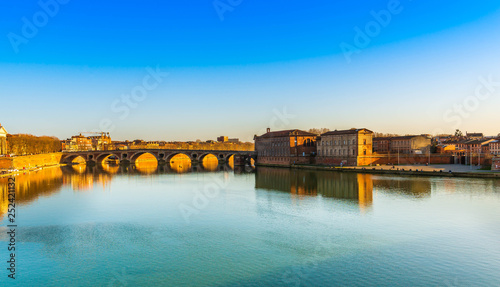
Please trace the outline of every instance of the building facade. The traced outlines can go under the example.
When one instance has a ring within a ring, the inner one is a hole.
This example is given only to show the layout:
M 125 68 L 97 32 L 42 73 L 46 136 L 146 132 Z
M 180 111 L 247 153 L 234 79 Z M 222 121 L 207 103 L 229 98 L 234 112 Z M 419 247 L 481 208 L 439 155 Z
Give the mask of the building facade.
M 492 168 L 490 168 L 494 171 L 500 171 L 500 157 L 495 157 L 497 158 L 493 158 L 492 163 Z
M 388 153 L 390 150 L 390 138 L 388 137 L 374 137 L 373 140 L 373 152 L 376 153 Z
M 350 166 L 355 166 L 359 165 L 359 156 L 371 156 L 373 148 L 373 131 L 364 128 L 358 129 L 353 128 L 349 130 L 332 131 L 321 134 L 320 140 L 318 138 L 316 163 L 320 164 Z
M 469 139 L 473 139 L 477 140 L 485 138 L 484 137 L 483 133 L 470 133 L 466 132 L 466 138 Z
M 392 137 L 390 140 L 390 153 L 415 154 L 421 154 L 428 153 L 430 149 L 431 145 L 431 138 L 427 136 L 421 135 L 409 135 L 411 136 L 406 136 Z
M 489 144 L 489 150 L 490 154 L 498 156 L 500 156 L 500 139 L 498 139 L 491 141 Z
M 255 146 L 255 151 L 257 152 L 258 164 L 280 165 L 287 166 L 294 164 L 306 164 L 311 163 L 316 151 L 316 140 L 317 136 L 315 134 L 303 131 L 297 129 L 293 130 L 287 130 L 271 132 L 268 128 L 266 133 L 260 136 L 254 136 Z
M 89 151 L 93 150 L 93 146 L 92 139 L 84 136 L 81 134 L 77 136 L 73 136 L 69 139 L 62 141 L 62 150 L 65 151 Z
M 93 150 L 107 150 L 111 148 L 112 141 L 110 137 L 109 133 L 103 133 L 99 136 L 92 136 L 88 137 L 90 138 L 92 142 L 92 146 Z
M 5 128 L 0 124 L 0 155 L 4 155 L 7 154 L 7 132 Z

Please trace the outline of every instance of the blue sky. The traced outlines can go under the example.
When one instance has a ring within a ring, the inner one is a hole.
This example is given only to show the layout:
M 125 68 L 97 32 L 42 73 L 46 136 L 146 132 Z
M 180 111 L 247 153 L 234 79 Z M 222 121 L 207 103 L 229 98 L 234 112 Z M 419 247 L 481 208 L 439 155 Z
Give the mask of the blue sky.
M 481 131 L 487 134 L 498 134 L 500 129 L 494 122 L 500 103 L 500 50 L 500 34 L 495 31 L 500 25 L 500 1 L 357 1 L 353 0 L 281 1 L 234 0 L 202 1 L 81 1 L 77 0 L 27 1 L 1 0 L 0 5 L 0 122 L 12 133 L 28 133 L 65 138 L 82 131 L 109 130 L 115 139 L 176 140 L 215 139 L 219 134 L 248 140 L 268 127 L 275 129 L 326 127 L 332 129 L 366 127 L 375 131 L 391 133 L 452 133 L 456 127 L 466 131 Z M 347 57 L 343 47 L 347 45 L 357 51 Z M 159 83 L 151 74 L 151 69 L 161 76 Z

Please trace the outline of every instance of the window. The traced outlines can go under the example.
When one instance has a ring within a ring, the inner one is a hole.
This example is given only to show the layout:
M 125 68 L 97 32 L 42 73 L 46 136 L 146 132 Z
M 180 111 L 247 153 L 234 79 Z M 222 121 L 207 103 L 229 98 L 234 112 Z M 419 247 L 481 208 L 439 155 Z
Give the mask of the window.
M 364 141 L 364 145 L 368 144 L 367 143 L 365 138 Z

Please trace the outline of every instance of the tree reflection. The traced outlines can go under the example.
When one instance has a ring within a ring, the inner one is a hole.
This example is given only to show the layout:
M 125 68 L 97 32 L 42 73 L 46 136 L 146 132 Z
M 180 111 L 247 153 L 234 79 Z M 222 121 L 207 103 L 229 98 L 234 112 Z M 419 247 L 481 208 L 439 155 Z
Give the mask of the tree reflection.
M 63 183 L 62 172 L 60 168 L 47 168 L 39 171 L 27 173 L 22 175 L 16 176 L 16 194 L 15 203 L 20 205 L 24 204 L 28 204 L 35 200 L 41 196 L 48 196 L 58 191 L 62 187 Z M 8 209 L 8 178 L 0 178 L 0 221 Z

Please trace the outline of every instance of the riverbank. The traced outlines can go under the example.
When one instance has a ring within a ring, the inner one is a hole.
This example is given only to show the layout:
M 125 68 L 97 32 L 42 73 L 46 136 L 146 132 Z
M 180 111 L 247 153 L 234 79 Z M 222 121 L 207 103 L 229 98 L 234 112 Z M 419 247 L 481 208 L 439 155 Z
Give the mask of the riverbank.
M 450 177 L 486 178 L 496 178 L 500 179 L 500 172 L 485 171 L 479 170 L 465 171 L 464 166 L 462 165 L 453 165 L 458 168 L 452 169 L 449 168 L 451 165 L 445 165 L 441 168 L 430 167 L 421 165 L 407 166 L 368 166 L 362 167 L 358 166 L 354 167 L 343 167 L 325 166 L 306 164 L 297 164 L 288 166 L 265 164 L 259 164 L 256 166 L 276 167 L 298 169 L 323 170 L 327 170 L 339 172 L 374 174 L 396 175 L 415 176 L 427 176 Z
M 43 169 L 57 167 L 65 166 L 68 164 L 56 164 L 52 165 L 49 165 L 34 167 L 26 169 L 18 170 L 13 171 L 11 172 L 0 174 L 0 178 L 15 176 L 19 176 L 18 175 L 30 172 L 38 171 Z
M 62 153 L 49 153 L 47 154 L 30 155 L 24 156 L 8 157 L 4 157 L 0 158 L 0 170 L 7 170 L 11 172 L 0 175 L 2 177 L 15 175 L 21 173 L 33 171 L 43 168 L 48 167 L 60 166 L 61 164 Z

